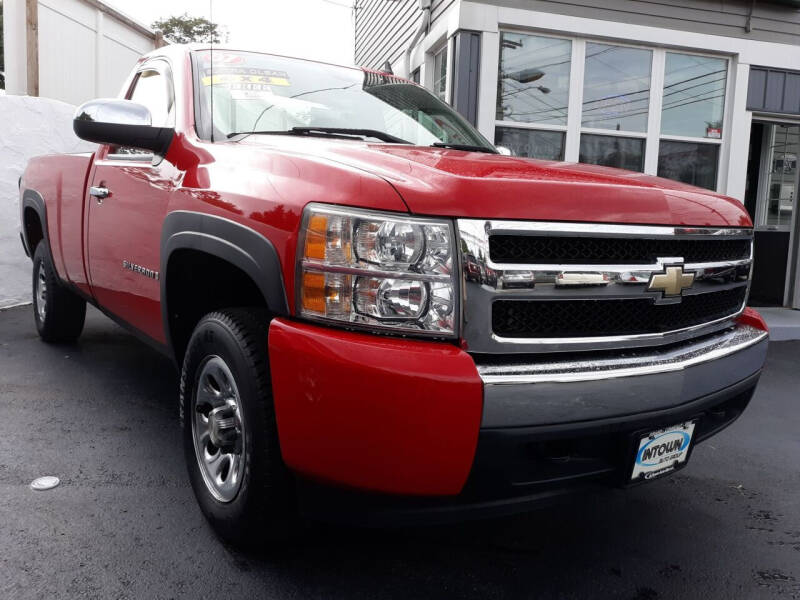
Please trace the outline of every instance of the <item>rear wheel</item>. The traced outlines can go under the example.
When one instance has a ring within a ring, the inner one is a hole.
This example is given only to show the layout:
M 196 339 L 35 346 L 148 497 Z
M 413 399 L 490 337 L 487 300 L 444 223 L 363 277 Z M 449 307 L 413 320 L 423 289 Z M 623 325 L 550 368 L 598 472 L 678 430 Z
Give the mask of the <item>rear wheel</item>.
M 34 314 L 37 330 L 41 338 L 47 342 L 67 342 L 76 340 L 81 333 L 85 323 L 86 302 L 60 282 L 53 266 L 49 247 L 45 241 L 41 241 L 36 247 L 33 260 L 33 302 Z
M 189 342 L 181 373 L 181 404 L 184 433 L 184 449 L 191 483 L 201 508 L 216 532 L 223 538 L 238 545 L 251 545 L 285 538 L 291 533 L 296 511 L 293 483 L 281 458 L 272 399 L 267 350 L 268 314 L 261 309 L 229 309 L 207 314 L 197 325 Z

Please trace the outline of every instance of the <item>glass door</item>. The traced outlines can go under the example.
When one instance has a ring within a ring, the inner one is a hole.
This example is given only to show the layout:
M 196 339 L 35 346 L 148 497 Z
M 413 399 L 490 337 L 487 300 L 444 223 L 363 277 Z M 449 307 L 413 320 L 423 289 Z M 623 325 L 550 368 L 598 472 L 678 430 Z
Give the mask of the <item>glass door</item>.
M 764 129 L 764 147 L 760 191 L 759 195 L 760 203 L 759 218 L 757 224 L 759 228 L 775 231 L 790 231 L 798 193 L 798 158 L 800 154 L 800 125 L 780 124 L 775 123 L 767 125 Z
M 751 290 L 751 304 L 755 306 L 800 306 L 800 286 L 797 282 L 800 235 L 795 231 L 800 225 L 797 215 L 800 144 L 800 127 L 798 123 L 754 121 L 751 131 L 745 204 L 753 217 L 755 228 L 755 257 Z

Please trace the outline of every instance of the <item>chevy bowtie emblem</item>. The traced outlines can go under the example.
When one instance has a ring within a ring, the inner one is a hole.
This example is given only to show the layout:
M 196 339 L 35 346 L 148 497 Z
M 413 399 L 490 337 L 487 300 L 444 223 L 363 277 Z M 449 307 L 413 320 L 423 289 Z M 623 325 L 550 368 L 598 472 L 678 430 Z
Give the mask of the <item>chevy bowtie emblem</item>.
M 661 292 L 663 297 L 673 297 L 682 295 L 683 290 L 691 288 L 695 278 L 695 272 L 684 272 L 682 265 L 675 265 L 671 266 L 666 266 L 664 273 L 652 273 L 647 290 L 650 292 Z

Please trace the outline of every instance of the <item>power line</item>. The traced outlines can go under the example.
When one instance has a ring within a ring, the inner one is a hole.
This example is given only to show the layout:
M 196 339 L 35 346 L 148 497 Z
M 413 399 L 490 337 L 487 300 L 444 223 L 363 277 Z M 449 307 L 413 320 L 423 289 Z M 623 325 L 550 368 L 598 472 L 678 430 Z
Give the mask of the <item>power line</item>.
M 625 100 L 621 102 L 611 103 L 598 107 L 587 107 L 587 105 L 628 96 L 649 92 L 650 88 L 608 96 L 583 102 L 583 113 L 591 112 L 631 104 L 637 103 L 649 100 L 649 95 L 644 98 Z M 697 83 L 680 89 L 673 90 L 663 95 L 662 98 L 666 98 L 673 95 L 683 93 L 691 89 L 725 81 L 726 77 L 724 76 L 709 81 Z M 720 91 L 723 86 L 716 86 L 715 89 L 708 90 L 692 95 L 685 96 L 682 100 L 689 100 L 704 95 Z M 665 89 L 718 73 L 714 72 L 684 80 L 665 86 Z M 525 91 L 531 88 L 521 88 L 508 92 L 504 92 L 502 98 L 508 98 L 522 91 Z M 551 112 L 546 109 L 527 113 L 517 113 L 519 114 L 530 115 Z M 568 107 L 552 107 L 555 109 L 562 110 Z M 520 96 L 514 100 L 522 100 Z M 621 116 L 625 113 L 619 113 Z

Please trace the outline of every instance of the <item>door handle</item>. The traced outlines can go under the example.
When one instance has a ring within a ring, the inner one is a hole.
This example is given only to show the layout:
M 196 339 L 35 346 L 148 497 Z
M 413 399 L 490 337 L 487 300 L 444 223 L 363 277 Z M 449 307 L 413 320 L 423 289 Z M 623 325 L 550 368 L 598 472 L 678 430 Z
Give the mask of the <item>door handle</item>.
M 89 189 L 89 193 L 90 195 L 99 199 L 103 199 L 107 198 L 110 194 L 108 188 L 103 187 L 91 186 Z

